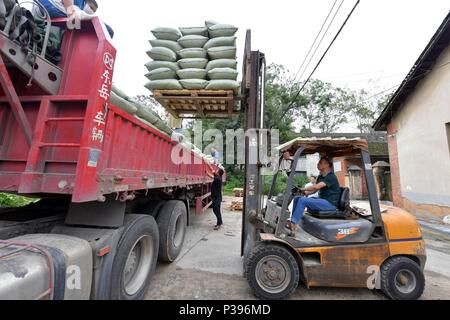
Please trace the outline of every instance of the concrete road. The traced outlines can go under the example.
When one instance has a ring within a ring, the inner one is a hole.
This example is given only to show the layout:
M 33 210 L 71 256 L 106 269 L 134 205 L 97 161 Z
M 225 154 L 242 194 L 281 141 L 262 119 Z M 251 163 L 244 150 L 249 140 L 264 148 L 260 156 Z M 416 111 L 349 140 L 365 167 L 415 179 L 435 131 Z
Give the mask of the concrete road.
M 212 231 L 216 221 L 211 209 L 201 217 L 192 216 L 191 225 L 188 229 L 184 246 L 182 253 L 174 263 L 170 264 L 159 263 L 154 278 L 145 299 L 157 300 L 161 299 L 178 300 L 182 299 L 197 300 L 204 300 L 215 299 L 219 300 L 238 299 L 255 299 L 246 281 L 243 277 L 242 260 L 240 256 L 241 226 L 242 213 L 228 210 L 232 198 L 226 198 L 223 207 L 224 228 L 219 231 Z M 450 299 L 450 238 L 424 229 L 427 247 L 428 261 L 425 273 L 426 279 L 426 288 L 422 299 Z M 363 289 L 349 289 L 317 288 L 309 290 L 300 286 L 291 299 L 299 299 L 303 300 L 314 299 L 324 300 L 343 299 L 362 299 L 366 300 L 377 299 L 387 299 L 380 292 Z

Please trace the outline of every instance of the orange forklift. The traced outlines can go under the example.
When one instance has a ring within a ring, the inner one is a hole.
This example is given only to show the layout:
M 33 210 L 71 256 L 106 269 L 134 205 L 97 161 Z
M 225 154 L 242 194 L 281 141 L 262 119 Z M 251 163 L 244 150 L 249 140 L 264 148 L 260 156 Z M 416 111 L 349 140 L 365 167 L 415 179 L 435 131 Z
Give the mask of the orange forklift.
M 400 209 L 392 207 L 381 210 L 377 196 L 367 142 L 359 139 L 304 139 L 300 138 L 278 147 L 278 151 L 282 154 L 288 152 L 293 156 L 292 167 L 284 193 L 275 196 L 274 192 L 280 170 L 273 176 L 272 185 L 266 204 L 259 214 L 254 214 L 249 218 L 258 231 L 258 241 L 246 259 L 245 270 L 247 280 L 257 297 L 265 299 L 285 299 L 296 290 L 300 280 L 308 287 L 343 287 L 381 289 L 390 299 L 407 300 L 419 299 L 424 289 L 425 281 L 423 272 L 426 260 L 425 247 L 418 222 L 413 215 Z M 308 211 L 304 216 L 297 230 L 294 234 L 285 227 L 291 214 L 288 208 L 294 194 L 299 189 L 295 185 L 295 170 L 301 156 L 317 154 L 331 158 L 353 156 L 360 156 L 363 164 L 365 181 L 369 195 L 371 213 L 352 208 L 350 202 L 350 190 L 342 187 L 339 205 L 336 211 Z
M 264 142 L 264 134 L 254 134 L 245 138 L 245 184 L 241 250 L 244 261 L 245 276 L 256 297 L 263 299 L 286 299 L 293 293 L 301 282 L 308 287 L 342 287 L 380 289 L 391 299 L 412 300 L 420 298 L 425 288 L 424 269 L 426 260 L 425 245 L 418 222 L 414 216 L 398 208 L 388 207 L 381 210 L 377 195 L 367 141 L 362 140 L 328 139 L 296 139 L 277 148 L 282 162 L 282 154 L 288 151 L 293 157 L 292 165 L 286 188 L 281 195 L 274 194 L 279 170 L 273 177 L 272 186 L 266 202 L 263 197 L 263 170 L 273 166 L 273 160 L 262 158 L 259 151 Z M 288 208 L 292 199 L 297 165 L 303 155 L 318 154 L 332 158 L 352 155 L 361 157 L 371 210 L 356 213 L 350 205 L 349 188 L 342 188 L 338 210 L 331 212 L 306 212 L 295 235 L 286 226 L 291 214 Z M 250 50 L 251 34 L 248 30 L 244 55 L 241 110 L 245 113 L 246 129 L 263 133 L 265 113 L 264 109 L 265 57 L 263 53 Z

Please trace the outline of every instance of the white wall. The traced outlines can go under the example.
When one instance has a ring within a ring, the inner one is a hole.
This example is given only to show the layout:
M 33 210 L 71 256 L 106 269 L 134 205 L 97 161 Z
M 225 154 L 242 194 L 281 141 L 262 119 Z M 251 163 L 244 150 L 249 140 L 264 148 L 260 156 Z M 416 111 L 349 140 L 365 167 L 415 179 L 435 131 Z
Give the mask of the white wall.
M 422 80 L 394 118 L 394 122 L 398 131 L 396 135 L 398 150 L 402 195 L 408 199 L 420 204 L 430 204 L 446 206 L 450 206 L 450 154 L 445 124 L 450 122 L 450 46 L 441 55 L 434 66 L 434 70 Z

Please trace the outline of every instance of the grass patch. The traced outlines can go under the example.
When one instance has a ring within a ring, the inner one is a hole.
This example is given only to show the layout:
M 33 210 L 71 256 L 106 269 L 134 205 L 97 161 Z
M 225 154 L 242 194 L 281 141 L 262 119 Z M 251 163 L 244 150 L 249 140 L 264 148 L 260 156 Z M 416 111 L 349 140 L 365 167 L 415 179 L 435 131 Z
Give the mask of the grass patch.
M 38 199 L 33 199 L 15 195 L 11 194 L 0 193 L 0 207 L 7 208 L 17 208 L 26 206 L 30 204 L 38 201 Z

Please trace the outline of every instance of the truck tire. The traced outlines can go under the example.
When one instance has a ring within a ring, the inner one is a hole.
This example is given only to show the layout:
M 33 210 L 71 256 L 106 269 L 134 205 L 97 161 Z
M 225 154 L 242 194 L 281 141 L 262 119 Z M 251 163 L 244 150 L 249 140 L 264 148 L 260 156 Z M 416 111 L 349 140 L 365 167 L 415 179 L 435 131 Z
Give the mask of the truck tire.
M 292 254 L 286 249 L 277 245 L 261 243 L 254 248 L 250 254 L 247 261 L 246 272 L 246 278 L 256 297 L 260 299 L 269 300 L 283 300 L 289 297 L 297 288 L 299 283 L 300 273 L 298 263 Z
M 182 249 L 186 232 L 187 220 L 187 212 L 185 204 L 181 201 L 175 200 L 170 200 L 165 203 L 158 212 L 157 221 L 159 228 L 160 237 L 159 246 L 159 259 L 164 262 L 173 262 L 179 255 Z
M 131 215 L 126 215 L 124 231 L 117 247 L 111 274 L 111 300 L 141 300 L 145 295 L 155 271 L 159 246 L 159 234 L 158 227 L 153 217 L 146 215 Z
M 388 297 L 394 300 L 416 300 L 420 298 L 423 293 L 425 286 L 425 279 L 421 268 L 416 262 L 406 257 L 399 256 L 388 259 L 381 268 L 381 289 Z

